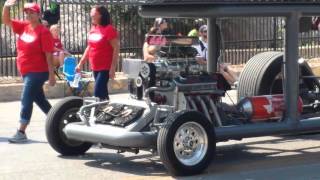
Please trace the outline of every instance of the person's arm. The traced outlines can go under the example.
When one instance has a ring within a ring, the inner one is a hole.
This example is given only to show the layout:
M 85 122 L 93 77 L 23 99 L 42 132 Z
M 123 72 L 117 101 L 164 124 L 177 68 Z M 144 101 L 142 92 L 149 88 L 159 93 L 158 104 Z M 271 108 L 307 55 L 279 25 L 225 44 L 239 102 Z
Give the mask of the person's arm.
M 76 72 L 80 72 L 81 68 L 83 65 L 88 59 L 90 47 L 88 45 L 87 47 L 84 52 L 84 53 L 77 66 L 76 67 Z
M 229 66 L 227 68 L 227 73 L 229 73 L 232 78 L 233 78 L 235 82 L 238 81 L 239 75 L 236 71 L 236 70 Z
M 49 84 L 50 86 L 54 86 L 56 82 L 55 76 L 54 72 L 53 59 L 52 53 L 48 52 L 45 53 L 47 64 L 48 64 L 49 78 Z
M 226 64 L 225 63 L 221 63 L 220 66 L 220 72 L 230 84 L 234 84 L 238 79 L 238 76 L 237 76 L 235 71 L 230 67 Z
M 198 64 L 202 65 L 206 65 L 207 63 L 206 59 L 205 59 L 204 55 L 200 54 L 198 54 L 195 58 Z
M 197 59 L 196 60 L 198 64 L 202 65 L 206 65 L 207 64 L 207 60 L 206 62 L 205 58 L 199 56 L 195 58 Z
M 40 26 L 41 28 L 40 34 L 38 34 L 40 43 L 41 53 L 44 53 L 45 55 L 46 60 L 48 68 L 49 76 L 49 84 L 50 86 L 54 86 L 56 82 L 54 70 L 53 59 L 53 54 L 52 54 L 54 50 L 54 43 L 53 38 L 51 34 L 48 29 L 43 26 Z
M 2 14 L 2 23 L 11 27 L 12 24 L 10 14 L 10 7 L 14 5 L 15 5 L 16 1 L 17 0 L 7 0 L 4 5 L 3 7 Z
M 109 73 L 109 77 L 112 79 L 114 79 L 115 75 L 115 72 L 119 56 L 120 48 L 120 43 L 118 38 L 117 38 L 110 40 L 110 43 L 113 48 L 113 54 L 111 67 Z
M 156 58 L 154 55 L 149 54 L 148 47 L 149 46 L 147 42 L 145 42 L 143 46 L 143 56 L 145 61 L 150 62 L 154 62 Z
M 206 65 L 207 63 L 204 55 L 201 49 L 200 45 L 196 45 L 198 46 L 191 46 L 196 49 L 197 53 L 196 57 L 195 58 L 197 63 L 201 65 Z

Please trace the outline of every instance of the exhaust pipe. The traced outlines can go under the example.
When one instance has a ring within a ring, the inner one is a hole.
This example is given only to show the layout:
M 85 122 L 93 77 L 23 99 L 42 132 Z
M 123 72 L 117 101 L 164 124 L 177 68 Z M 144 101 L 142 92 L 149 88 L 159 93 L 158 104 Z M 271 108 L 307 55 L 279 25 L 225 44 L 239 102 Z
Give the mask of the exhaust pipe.
M 156 147 L 157 137 L 157 132 L 150 131 L 148 132 L 133 132 L 126 129 L 113 126 L 109 125 L 97 125 L 87 126 L 80 122 L 73 123 L 67 124 L 63 130 L 67 138 L 85 142 L 98 143 L 106 144 L 108 145 L 121 147 L 142 148 Z
M 196 99 L 199 101 L 203 111 L 204 112 L 206 117 L 207 117 L 210 122 L 213 122 L 211 118 L 207 107 L 205 103 L 202 98 L 198 95 L 197 97 L 196 95 Z
M 199 111 L 192 97 L 190 96 L 186 96 L 186 98 L 188 102 L 189 105 L 190 103 L 190 109 L 192 109 L 198 111 Z
M 222 122 L 216 106 L 213 101 L 209 96 L 206 96 L 206 99 L 209 103 L 210 107 L 213 111 L 215 118 L 216 121 L 219 127 L 223 126 L 222 125 Z

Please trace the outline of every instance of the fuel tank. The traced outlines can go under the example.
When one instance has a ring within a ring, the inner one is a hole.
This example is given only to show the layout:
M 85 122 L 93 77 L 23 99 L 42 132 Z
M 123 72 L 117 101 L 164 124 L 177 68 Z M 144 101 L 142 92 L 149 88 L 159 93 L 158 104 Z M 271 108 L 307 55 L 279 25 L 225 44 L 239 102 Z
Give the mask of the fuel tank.
M 239 102 L 237 106 L 239 111 L 249 118 L 250 121 L 255 122 L 268 120 L 273 119 L 278 119 L 282 117 L 283 113 L 285 110 L 285 103 L 283 94 L 277 94 L 275 95 L 267 95 L 259 96 L 247 97 L 243 99 Z M 301 113 L 303 109 L 303 103 L 301 97 L 299 97 L 298 100 L 298 110 L 297 108 L 298 113 Z

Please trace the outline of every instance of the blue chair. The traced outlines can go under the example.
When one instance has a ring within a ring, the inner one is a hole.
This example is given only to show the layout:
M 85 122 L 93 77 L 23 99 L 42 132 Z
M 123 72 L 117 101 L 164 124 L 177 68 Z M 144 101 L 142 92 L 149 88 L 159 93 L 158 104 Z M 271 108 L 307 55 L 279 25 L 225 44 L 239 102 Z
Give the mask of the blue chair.
M 64 59 L 63 70 L 63 74 L 65 75 L 65 79 L 69 82 L 67 83 L 71 83 L 74 79 L 75 73 L 76 75 L 75 69 L 77 65 L 77 59 L 74 57 L 67 57 Z
M 76 72 L 75 69 L 77 65 L 77 60 L 75 57 L 71 56 L 70 57 L 66 57 L 64 60 L 63 69 L 62 71 L 65 77 L 65 79 L 67 82 L 68 88 L 70 89 L 71 93 L 71 95 L 76 96 L 92 96 L 90 92 L 88 91 L 88 87 L 91 81 L 92 81 L 91 78 L 81 78 L 81 79 L 79 83 L 79 87 L 75 88 L 70 86 L 72 85 L 71 84 L 74 80 Z M 89 74 L 86 72 L 81 72 L 82 76 L 83 75 Z

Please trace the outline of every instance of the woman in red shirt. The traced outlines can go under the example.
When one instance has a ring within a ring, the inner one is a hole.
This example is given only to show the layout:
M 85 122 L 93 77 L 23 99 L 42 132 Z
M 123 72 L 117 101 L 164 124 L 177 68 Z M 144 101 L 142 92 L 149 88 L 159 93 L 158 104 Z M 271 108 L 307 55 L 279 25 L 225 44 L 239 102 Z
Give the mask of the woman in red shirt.
M 95 78 L 94 96 L 100 98 L 100 100 L 109 100 L 108 91 L 108 85 L 109 77 L 113 79 L 115 75 L 116 64 L 118 60 L 119 50 L 119 42 L 117 30 L 111 25 L 110 15 L 107 9 L 103 6 L 96 6 L 91 9 L 90 15 L 92 20 L 92 27 L 88 35 L 88 45 L 79 63 L 76 68 L 76 71 L 79 72 L 82 66 L 88 59 Z
M 7 0 L 4 5 L 2 13 L 2 22 L 6 25 L 10 27 L 17 36 L 17 67 L 23 79 L 24 85 L 21 97 L 20 127 L 14 136 L 8 141 L 14 143 L 19 143 L 27 141 L 27 137 L 25 131 L 30 121 L 34 101 L 44 113 L 48 113 L 51 107 L 51 106 L 44 94 L 43 87 L 44 82 L 49 79 L 49 85 L 53 86 L 55 83 L 55 78 L 52 63 L 53 39 L 48 29 L 40 23 L 40 6 L 35 3 L 26 3 L 24 6 L 24 11 L 26 15 L 26 21 L 14 20 L 10 18 L 10 7 L 16 4 L 16 0 Z

